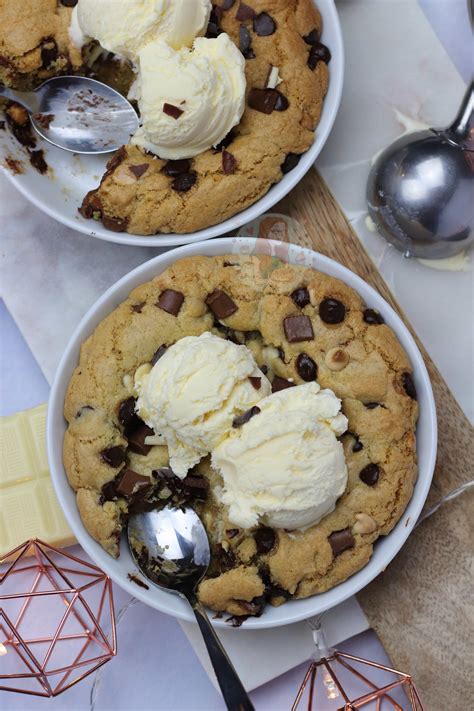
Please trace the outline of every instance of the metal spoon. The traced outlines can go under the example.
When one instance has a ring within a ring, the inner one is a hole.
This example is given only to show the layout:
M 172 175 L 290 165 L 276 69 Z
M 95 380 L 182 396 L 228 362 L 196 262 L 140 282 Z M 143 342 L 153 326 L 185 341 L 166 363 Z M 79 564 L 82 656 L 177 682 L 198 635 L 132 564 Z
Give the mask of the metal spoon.
M 72 76 L 62 76 L 49 79 L 33 92 L 19 92 L 0 85 L 0 96 L 13 100 L 21 105 L 28 111 L 33 127 L 42 138 L 60 148 L 77 153 L 91 154 L 112 152 L 128 142 L 131 135 L 136 132 L 139 122 L 137 114 L 127 99 L 110 87 L 98 81 L 86 77 Z
M 199 517 L 192 508 L 176 509 L 167 507 L 160 511 L 134 514 L 128 520 L 128 540 L 132 556 L 143 575 L 160 588 L 176 593 L 187 600 L 192 607 L 203 637 L 227 707 L 231 711 L 253 711 L 253 706 L 233 666 L 211 624 L 204 608 L 196 597 L 196 588 L 208 569 L 210 561 L 210 548 L 206 531 Z
M 474 213 L 473 202 L 474 180 L 474 85 L 472 81 L 466 92 L 457 116 L 452 125 L 444 129 L 433 128 L 404 135 L 383 151 L 376 161 L 368 178 L 367 199 L 369 214 L 382 236 L 409 257 L 413 256 L 431 259 L 451 257 L 468 247 L 474 240 Z

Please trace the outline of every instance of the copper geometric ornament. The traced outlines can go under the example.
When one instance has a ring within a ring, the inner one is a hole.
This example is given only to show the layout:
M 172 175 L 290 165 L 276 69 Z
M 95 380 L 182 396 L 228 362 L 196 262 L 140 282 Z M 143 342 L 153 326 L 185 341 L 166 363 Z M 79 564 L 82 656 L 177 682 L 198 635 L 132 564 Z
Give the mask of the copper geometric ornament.
M 307 691 L 307 711 L 331 710 L 338 711 L 353 711 L 363 708 L 367 711 L 425 711 L 420 698 L 410 675 L 378 663 L 350 654 L 329 648 L 322 627 L 320 617 L 306 620 L 313 632 L 313 637 L 316 647 L 315 660 L 310 664 L 292 707 L 292 711 L 296 711 Z M 374 669 L 378 670 L 378 677 L 376 681 L 370 678 L 370 674 Z M 347 691 L 350 685 L 352 694 Z
M 116 653 L 116 632 L 111 581 L 99 568 L 35 538 L 19 546 L 1 559 L 0 563 L 9 560 L 9 566 L 4 574 L 0 574 L 0 689 L 47 697 L 57 696 L 110 660 Z

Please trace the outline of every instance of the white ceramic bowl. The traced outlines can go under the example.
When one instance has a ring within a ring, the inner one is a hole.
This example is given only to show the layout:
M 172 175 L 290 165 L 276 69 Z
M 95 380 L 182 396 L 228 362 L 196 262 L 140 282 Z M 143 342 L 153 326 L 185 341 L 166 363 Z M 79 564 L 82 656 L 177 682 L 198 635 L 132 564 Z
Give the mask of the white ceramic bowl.
M 126 542 L 123 538 L 120 558 L 115 560 L 88 534 L 79 515 L 73 490 L 69 486 L 62 459 L 62 446 L 66 425 L 63 415 L 64 397 L 69 380 L 78 362 L 81 343 L 94 331 L 95 327 L 139 285 L 153 278 L 180 258 L 196 255 L 210 256 L 235 252 L 253 253 L 260 251 L 254 239 L 244 238 L 224 238 L 179 248 L 165 253 L 143 264 L 125 276 L 109 289 L 86 314 L 74 333 L 60 363 L 52 389 L 48 409 L 47 440 L 50 469 L 56 493 L 67 520 L 79 542 L 94 561 L 119 585 L 132 595 L 153 607 L 184 620 L 195 620 L 186 603 L 176 596 L 151 586 L 149 590 L 142 589 L 128 579 L 127 574 L 135 569 Z M 241 629 L 260 629 L 293 623 L 329 609 L 356 593 L 383 571 L 400 549 L 412 530 L 421 510 L 429 490 L 436 458 L 437 434 L 435 405 L 429 377 L 421 355 L 411 335 L 399 317 L 374 289 L 349 270 L 330 259 L 310 250 L 291 245 L 287 261 L 312 267 L 340 279 L 356 290 L 369 306 L 380 311 L 386 322 L 395 332 L 408 355 L 414 369 L 414 379 L 419 396 L 420 414 L 417 430 L 417 448 L 419 463 L 419 473 L 412 498 L 403 516 L 389 535 L 377 541 L 372 558 L 364 568 L 336 587 L 324 593 L 302 600 L 294 600 L 276 608 L 268 606 L 261 617 L 248 619 Z M 225 626 L 225 620 L 215 620 L 215 626 Z
M 100 177 L 105 172 L 105 163 L 110 156 L 78 156 L 45 144 L 46 158 L 53 171 L 53 178 L 42 176 L 29 166 L 22 149 L 13 137 L 3 134 L 0 143 L 0 165 L 8 155 L 23 161 L 26 170 L 23 174 L 15 175 L 5 168 L 5 173 L 22 194 L 37 207 L 58 221 L 71 228 L 100 239 L 116 243 L 143 246 L 174 246 L 196 242 L 236 231 L 240 227 L 268 211 L 296 185 L 311 167 L 324 146 L 333 125 L 340 103 L 343 80 L 344 61 L 342 35 L 334 0 L 314 0 L 322 15 L 323 25 L 322 41 L 330 48 L 332 58 L 329 64 L 330 80 L 320 122 L 316 130 L 314 143 L 302 157 L 298 165 L 269 190 L 267 194 L 250 207 L 217 225 L 190 234 L 160 234 L 152 236 L 143 236 L 112 232 L 97 222 L 82 218 L 77 211 L 85 194 L 97 185 Z

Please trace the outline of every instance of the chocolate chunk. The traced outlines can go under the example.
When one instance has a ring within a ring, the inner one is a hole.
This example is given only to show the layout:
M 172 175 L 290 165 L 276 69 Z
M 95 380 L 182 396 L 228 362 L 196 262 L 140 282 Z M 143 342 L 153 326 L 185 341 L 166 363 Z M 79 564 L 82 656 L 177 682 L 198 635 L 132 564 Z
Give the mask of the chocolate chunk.
M 323 61 L 324 63 L 328 64 L 331 58 L 331 54 L 328 48 L 322 43 L 318 43 L 311 46 L 307 64 L 310 69 L 314 70 L 319 62 L 319 61 Z
M 232 143 L 236 136 L 234 129 L 231 129 L 227 135 L 216 145 L 214 149 L 213 148 L 214 153 L 218 153 L 229 146 Z
M 243 21 L 252 20 L 256 15 L 255 11 L 249 6 L 241 2 L 236 14 L 235 19 L 239 21 Z
M 226 530 L 226 536 L 231 539 L 238 535 L 240 531 L 241 530 L 237 528 L 234 528 Z
M 339 555 L 346 550 L 353 548 L 355 543 L 353 536 L 349 528 L 347 528 L 342 530 L 333 532 L 328 538 L 328 540 L 331 546 L 334 556 L 338 556 Z
M 133 452 L 146 456 L 149 452 L 151 448 L 151 445 L 145 445 L 145 438 L 154 435 L 154 430 L 143 423 L 126 437 L 128 437 L 129 449 Z
M 116 468 L 120 466 L 125 462 L 126 458 L 126 452 L 124 448 L 120 446 L 115 446 L 102 450 L 101 455 L 102 460 L 111 467 Z
M 292 292 L 291 297 L 294 302 L 298 307 L 303 308 L 310 303 L 310 297 L 308 289 L 305 287 L 300 287 Z
M 320 38 L 319 32 L 317 28 L 312 29 L 307 35 L 303 36 L 303 40 L 304 40 L 306 44 L 311 45 L 317 44 L 319 41 L 319 36 Z
M 187 499 L 199 500 L 203 501 L 206 500 L 209 488 L 209 483 L 207 479 L 200 475 L 189 473 L 183 481 L 183 491 Z
M 275 393 L 287 388 L 295 386 L 295 384 L 279 376 L 275 375 L 272 382 L 272 393 Z
M 98 196 L 95 190 L 90 190 L 86 195 L 83 200 L 80 208 L 78 208 L 78 212 L 86 219 L 91 219 L 96 211 L 100 214 L 102 207 Z
M 353 445 L 352 450 L 353 453 L 356 453 L 362 450 L 363 449 L 363 445 L 359 438 L 355 435 L 356 440 Z
M 30 157 L 29 159 L 32 166 L 42 175 L 46 173 L 48 169 L 48 166 L 44 158 L 44 151 L 41 149 L 30 152 Z
M 110 159 L 106 164 L 107 174 L 111 173 L 124 161 L 127 156 L 126 148 L 123 145 Z
M 223 10 L 228 10 L 232 8 L 235 2 L 235 0 L 223 0 L 222 6 L 221 6 Z
M 228 294 L 223 291 L 218 289 L 209 294 L 206 299 L 205 302 L 217 319 L 224 319 L 230 316 L 238 310 L 237 306 Z
M 367 402 L 369 403 L 364 403 L 364 405 L 367 409 L 371 410 L 381 406 L 380 403 L 374 402 Z
M 115 486 L 117 494 L 122 497 L 129 499 L 135 495 L 151 488 L 151 483 L 149 477 L 141 475 L 131 469 L 125 469 L 119 476 Z
M 305 315 L 298 315 L 294 316 L 289 316 L 284 319 L 284 329 L 287 340 L 291 343 L 312 340 L 314 339 L 314 335 L 311 321 L 309 317 Z
M 104 227 L 114 232 L 122 232 L 127 230 L 128 224 L 128 218 L 111 217 L 106 215 L 102 215 L 102 222 Z
M 111 481 L 106 483 L 102 486 L 101 493 L 100 503 L 102 504 L 106 501 L 112 501 L 117 499 L 118 495 L 116 489 L 116 484 L 115 479 Z
M 154 354 L 151 360 L 151 365 L 155 365 L 158 360 L 163 356 L 167 349 L 166 345 L 162 344 L 157 350 Z
M 259 377 L 249 376 L 249 380 L 254 388 L 254 389 L 259 390 L 261 387 L 261 378 Z
M 171 185 L 172 189 L 178 192 L 187 192 L 193 187 L 196 182 L 197 178 L 197 173 L 194 171 L 188 171 L 190 172 L 180 174 L 174 179 Z
M 289 103 L 288 99 L 281 92 L 277 90 L 273 90 L 277 92 L 277 99 L 274 107 L 276 111 L 284 111 L 288 109 Z
M 360 472 L 359 477 L 362 482 L 369 486 L 374 486 L 378 482 L 380 471 L 380 469 L 378 465 L 371 463 L 363 468 Z
M 220 23 L 222 19 L 223 10 L 220 6 L 213 4 L 211 11 L 208 25 L 205 37 L 212 39 L 218 37 L 223 31 L 220 27 Z
M 156 304 L 159 308 L 176 317 L 180 311 L 185 298 L 182 293 L 171 289 L 166 289 L 161 293 L 157 303 Z
M 286 363 L 284 350 L 280 347 L 277 348 L 279 359 L 284 363 Z
M 161 171 L 169 177 L 175 177 L 182 174 L 190 172 L 191 161 L 187 159 L 181 159 L 179 160 L 169 160 Z
M 163 105 L 163 113 L 170 116 L 171 117 L 176 120 L 184 113 L 184 111 L 178 107 L 174 105 L 165 102 Z
M 281 165 L 281 170 L 283 174 L 286 174 L 295 168 L 298 164 L 302 155 L 300 154 L 293 153 L 289 152 Z
M 149 163 L 143 163 L 145 164 L 134 165 L 130 165 L 129 168 L 130 172 L 138 179 L 147 171 L 149 167 Z
M 237 166 L 237 162 L 234 156 L 228 151 L 224 150 L 222 153 L 222 161 L 223 171 L 225 175 L 234 174 Z
M 408 396 L 414 400 L 417 400 L 417 393 L 415 385 L 411 374 L 407 372 L 402 375 L 402 383 L 405 390 Z
M 251 51 L 251 37 L 249 31 L 245 25 L 241 24 L 239 30 L 239 48 L 245 58 L 254 58 L 255 56 L 252 50 L 253 57 L 248 56 L 249 51 Z
M 246 616 L 257 616 L 257 617 L 261 615 L 265 606 L 265 596 L 260 596 L 255 598 L 250 602 L 243 600 L 236 600 L 245 610 L 249 614 Z
M 119 407 L 118 416 L 119 421 L 124 428 L 128 429 L 131 427 L 140 426 L 141 420 L 139 419 L 135 410 L 136 400 L 134 397 L 129 397 L 129 398 L 121 402 Z
M 338 324 L 344 320 L 346 311 L 344 304 L 339 300 L 332 298 L 326 298 L 319 304 L 319 315 L 322 321 L 329 324 Z
M 318 369 L 316 364 L 312 358 L 304 353 L 298 355 L 296 362 L 296 368 L 298 373 L 303 380 L 307 382 L 311 382 L 316 380 Z
M 215 319 L 213 326 L 225 335 L 225 339 L 234 343 L 238 345 L 242 345 L 242 341 L 239 339 L 235 330 L 226 326 Z
M 269 36 L 273 34 L 276 30 L 276 24 L 272 17 L 266 12 L 262 12 L 253 18 L 253 28 L 257 35 L 262 36 Z
M 384 324 L 384 320 L 380 313 L 374 309 L 366 308 L 363 313 L 363 319 L 366 323 L 375 325 L 379 325 Z
M 276 540 L 276 535 L 273 529 L 269 527 L 259 527 L 254 534 L 254 536 L 257 548 L 257 554 L 260 555 L 268 554 L 275 546 Z
M 73 7 L 77 4 L 78 0 L 60 0 L 61 4 L 66 7 Z
M 248 96 L 248 105 L 253 109 L 266 114 L 271 114 L 275 109 L 278 98 L 280 93 L 275 89 L 266 88 L 268 89 L 252 88 Z
M 48 69 L 53 62 L 58 58 L 58 50 L 56 42 L 53 38 L 46 38 L 41 48 L 41 57 L 42 65 L 44 69 Z
M 261 365 L 260 368 L 261 372 L 265 375 L 267 375 L 268 371 L 268 367 L 265 365 Z
M 134 304 L 131 306 L 131 310 L 136 313 L 142 313 L 142 310 L 146 303 L 147 302 L 143 301 L 136 304 Z
M 232 424 L 233 428 L 238 428 L 246 423 L 253 417 L 261 412 L 260 408 L 254 406 L 248 410 L 241 415 L 234 418 Z

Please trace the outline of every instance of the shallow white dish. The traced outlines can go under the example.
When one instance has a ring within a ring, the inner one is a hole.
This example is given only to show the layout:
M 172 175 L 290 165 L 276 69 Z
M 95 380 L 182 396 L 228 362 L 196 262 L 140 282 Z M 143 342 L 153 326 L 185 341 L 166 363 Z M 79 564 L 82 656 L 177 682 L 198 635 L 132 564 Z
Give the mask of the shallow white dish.
M 316 130 L 314 143 L 302 157 L 298 165 L 269 190 L 267 194 L 250 207 L 221 223 L 194 233 L 182 234 L 160 234 L 152 236 L 143 236 L 113 232 L 103 227 L 101 223 L 85 219 L 77 212 L 86 193 L 98 185 L 100 178 L 105 171 L 105 165 L 110 156 L 80 156 L 63 151 L 38 140 L 38 147 L 44 148 L 47 162 L 52 170 L 52 176 L 43 176 L 31 167 L 23 149 L 14 138 L 4 132 L 0 133 L 0 167 L 8 156 L 21 160 L 24 166 L 24 173 L 16 175 L 3 166 L 7 176 L 23 195 L 37 207 L 64 225 L 96 238 L 116 243 L 143 246 L 175 246 L 200 241 L 234 231 L 269 210 L 291 190 L 303 177 L 319 155 L 331 131 L 340 103 L 343 82 L 344 62 L 342 34 L 334 0 L 314 0 L 322 16 L 323 26 L 322 40 L 330 49 L 332 57 L 328 66 L 330 75 L 328 92 L 324 104 L 320 122 Z
M 182 247 L 165 253 L 143 264 L 125 276 L 109 289 L 86 314 L 74 333 L 60 363 L 52 389 L 48 408 L 47 441 L 50 470 L 56 492 L 65 515 L 78 541 L 94 561 L 119 585 L 132 595 L 153 607 L 184 620 L 195 620 L 186 603 L 173 594 L 164 592 L 151 586 L 149 590 L 142 589 L 128 579 L 127 574 L 135 570 L 126 542 L 122 539 L 121 556 L 117 561 L 111 558 L 87 532 L 80 518 L 73 491 L 69 485 L 62 461 L 62 446 L 66 423 L 63 416 L 63 406 L 66 389 L 72 373 L 78 362 L 80 345 L 94 330 L 101 320 L 123 301 L 134 288 L 158 275 L 177 260 L 188 256 L 199 255 L 211 256 L 230 253 L 259 253 L 262 243 L 268 249 L 269 242 L 274 250 L 279 243 L 245 238 L 225 238 Z M 429 490 L 436 460 L 437 438 L 436 411 L 430 380 L 421 355 L 411 335 L 399 317 L 377 292 L 352 272 L 330 259 L 307 249 L 289 244 L 287 261 L 312 267 L 340 279 L 356 290 L 369 306 L 380 311 L 386 322 L 396 333 L 412 364 L 420 408 L 420 414 L 417 431 L 417 448 L 419 463 L 419 473 L 412 498 L 403 516 L 390 534 L 376 542 L 372 558 L 366 566 L 347 580 L 327 592 L 302 600 L 293 600 L 278 608 L 267 607 L 261 618 L 249 618 L 241 629 L 259 629 L 290 624 L 322 612 L 336 605 L 356 593 L 383 571 L 402 546 L 415 525 Z M 215 620 L 214 625 L 221 627 L 226 626 L 225 620 Z

